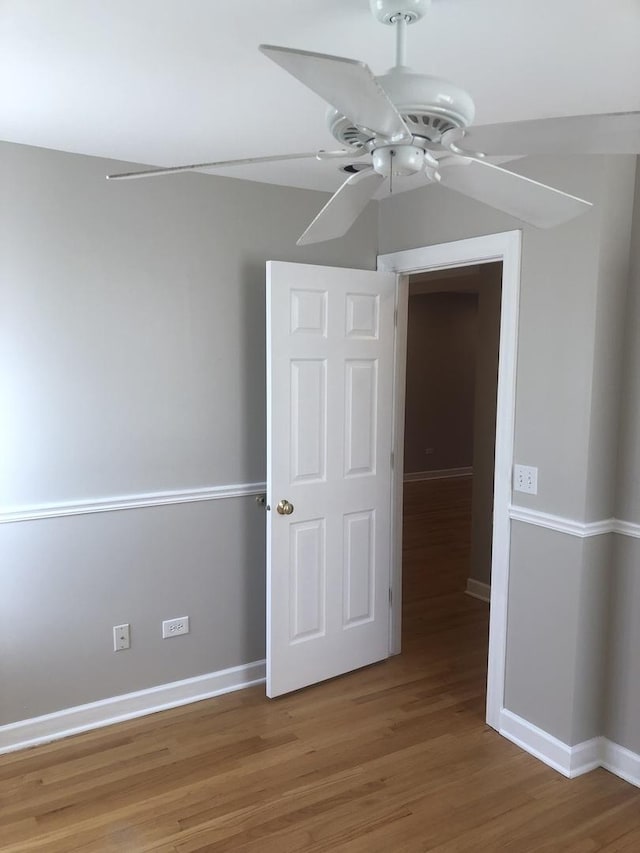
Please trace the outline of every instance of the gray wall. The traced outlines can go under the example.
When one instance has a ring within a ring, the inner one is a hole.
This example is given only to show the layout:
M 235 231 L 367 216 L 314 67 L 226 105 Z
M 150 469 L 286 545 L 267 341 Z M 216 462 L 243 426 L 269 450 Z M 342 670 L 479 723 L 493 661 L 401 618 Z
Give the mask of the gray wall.
M 578 640 L 579 596 L 582 568 L 583 540 L 557 532 L 514 521 L 512 525 L 511 566 L 509 586 L 508 648 L 505 707 L 566 743 L 572 742 L 573 734 L 575 672 Z
M 184 175 L 137 182 L 107 183 L 103 176 L 127 165 L 4 143 L 0 148 L 0 386 L 2 390 L 3 442 L 0 501 L 3 508 L 258 481 L 265 478 L 265 260 L 273 259 L 374 268 L 376 260 L 376 211 L 373 205 L 345 239 L 306 249 L 295 248 L 296 237 L 326 199 L 324 194 L 201 175 Z M 0 525 L 0 724 L 262 658 L 264 654 L 264 514 L 250 497 Z M 180 615 L 192 616 L 192 634 L 175 640 L 160 640 L 160 620 Z M 132 624 L 132 649 L 118 654 L 111 652 L 111 627 L 122 622 Z
M 605 733 L 610 739 L 635 752 L 640 753 L 640 602 L 640 539 L 624 536 L 616 536 L 611 583 L 611 601 L 609 625 L 608 673 Z M 636 525 L 640 524 L 640 223 L 640 168 L 636 174 L 636 192 L 633 222 L 629 284 L 626 305 L 626 327 L 622 376 L 621 411 L 617 470 L 616 517 Z
M 623 384 L 617 472 L 617 487 L 615 511 L 616 518 L 640 524 L 640 442 L 638 438 L 640 434 L 640 234 L 640 167 L 636 174 L 636 199 L 633 220 L 629 282 L 626 304 L 626 320 L 622 380 Z
M 619 366 L 623 289 L 629 253 L 629 222 L 635 157 L 539 157 L 520 160 L 510 165 L 516 171 L 596 202 L 594 209 L 576 220 L 548 231 L 530 228 L 511 218 L 436 185 L 382 201 L 379 220 L 379 248 L 382 253 L 519 228 L 523 231 L 514 461 L 539 467 L 538 495 L 515 495 L 519 505 L 581 522 L 593 520 L 594 511 L 610 517 L 612 450 L 618 425 L 620 387 L 615 373 Z M 602 692 L 590 691 L 588 681 L 602 687 L 602 636 L 596 646 L 590 626 L 605 626 L 608 603 L 606 593 L 611 550 L 606 541 L 597 544 L 515 522 L 512 527 L 506 698 L 508 708 L 571 745 L 598 732 L 598 721 L 602 719 Z
M 588 447 L 591 376 L 585 365 L 592 366 L 600 228 L 599 207 L 562 226 L 545 231 L 524 226 L 518 220 L 439 186 L 430 186 L 383 200 L 380 205 L 379 250 L 383 253 L 520 228 L 524 234 L 523 246 L 518 356 L 515 460 L 539 467 L 538 496 L 518 495 L 518 503 L 570 518 L 583 518 L 586 497 L 586 465 Z M 604 194 L 605 164 L 600 158 L 539 158 L 515 161 L 510 168 L 580 196 L 599 201 Z
M 609 586 L 611 574 L 610 553 L 613 536 L 582 538 L 514 521 L 512 534 L 511 571 L 509 591 L 508 675 L 504 706 L 568 744 L 576 744 L 602 734 L 605 690 L 605 665 Z
M 610 740 L 636 753 L 640 753 L 640 656 L 637 651 L 640 647 L 640 539 L 624 536 L 615 536 L 615 560 L 610 574 L 611 598 L 609 617 L 609 641 L 608 645 L 605 718 L 604 733 Z
M 478 297 L 475 293 L 441 292 L 412 294 L 410 283 L 407 341 L 406 398 L 404 459 L 405 473 L 472 467 L 473 460 L 473 436 L 475 369 L 477 334 Z
M 623 349 L 629 280 L 632 221 L 633 217 L 636 159 L 627 157 L 605 161 L 604 191 L 599 210 L 601 223 L 598 260 L 598 269 L 591 395 L 589 418 L 589 436 L 585 520 L 592 521 L 610 517 L 614 513 L 616 501 L 618 446 L 622 397 Z M 637 326 L 630 328 L 627 324 L 627 337 L 637 337 Z
M 498 366 L 500 335 L 502 264 L 487 264 L 481 266 L 478 275 L 479 300 L 478 319 L 478 350 L 477 354 L 474 411 L 472 514 L 471 547 L 469 577 L 486 584 L 491 584 L 491 571 L 493 523 L 496 417 Z

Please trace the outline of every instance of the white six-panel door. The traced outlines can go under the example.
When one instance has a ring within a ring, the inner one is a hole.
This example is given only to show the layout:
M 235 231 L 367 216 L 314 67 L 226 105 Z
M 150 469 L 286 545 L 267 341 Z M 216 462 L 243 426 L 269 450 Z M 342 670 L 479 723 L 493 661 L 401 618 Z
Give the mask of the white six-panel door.
M 267 513 L 267 693 L 271 698 L 383 659 L 389 654 L 389 587 L 390 575 L 392 404 L 395 278 L 394 274 L 277 262 L 267 263 L 267 501 L 271 511 Z M 277 506 L 287 500 L 291 514 L 279 514 Z

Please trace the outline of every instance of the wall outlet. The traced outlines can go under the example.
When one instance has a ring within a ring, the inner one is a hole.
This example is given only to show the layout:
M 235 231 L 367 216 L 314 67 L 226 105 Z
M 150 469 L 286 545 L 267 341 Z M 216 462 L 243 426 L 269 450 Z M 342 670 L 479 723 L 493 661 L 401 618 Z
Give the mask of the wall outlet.
M 189 617 L 185 616 L 168 620 L 162 621 L 162 638 L 168 638 L 189 633 Z
M 113 650 L 116 652 L 122 650 L 130 649 L 130 624 L 127 623 L 113 627 Z
M 537 485 L 538 471 L 537 467 L 518 465 L 514 465 L 514 481 L 513 488 L 516 491 L 532 494 L 537 494 Z

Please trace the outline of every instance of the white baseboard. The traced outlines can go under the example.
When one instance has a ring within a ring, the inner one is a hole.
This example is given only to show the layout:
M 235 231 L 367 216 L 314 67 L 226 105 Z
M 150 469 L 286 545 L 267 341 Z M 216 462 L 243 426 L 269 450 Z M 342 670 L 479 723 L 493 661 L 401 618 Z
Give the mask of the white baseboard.
M 443 479 L 465 477 L 473 476 L 473 467 L 462 467 L 464 468 L 441 469 L 424 471 L 410 472 L 404 474 L 404 482 L 410 482 L 423 481 L 437 479 Z
M 484 583 L 472 578 L 468 578 L 465 593 L 470 596 L 488 603 L 490 602 L 491 586 L 488 584 Z
M 571 778 L 599 766 L 597 738 L 574 747 L 569 746 L 526 720 L 503 708 L 501 716 L 500 734 L 507 738 L 530 754 L 564 775 Z M 574 750 L 579 751 L 574 761 Z
M 0 754 L 42 744 L 82 732 L 213 697 L 265 682 L 265 661 L 263 660 L 106 699 L 80 706 L 73 707 L 42 716 L 0 726 Z
M 640 755 L 608 740 L 603 738 L 602 741 L 601 762 L 601 766 L 635 786 L 640 787 Z
M 46 715 L 0 726 L 0 754 L 11 752 L 64 738 L 76 734 L 210 698 L 263 683 L 265 679 L 265 660 L 251 663 L 63 710 Z M 571 747 L 507 709 L 502 709 L 499 733 L 527 752 L 569 778 L 574 778 L 600 766 L 640 788 L 640 755 L 599 736 Z
M 602 743 L 604 739 L 601 737 L 596 737 L 568 748 L 570 752 L 569 771 L 569 777 L 572 778 L 582 775 L 595 769 L 601 766 L 602 762 Z
M 526 720 L 503 708 L 501 715 L 500 734 L 507 738 L 527 752 L 569 778 L 580 776 L 598 767 L 602 767 L 634 785 L 640 788 L 640 755 L 616 744 L 603 737 L 596 737 L 573 746 L 569 746 Z

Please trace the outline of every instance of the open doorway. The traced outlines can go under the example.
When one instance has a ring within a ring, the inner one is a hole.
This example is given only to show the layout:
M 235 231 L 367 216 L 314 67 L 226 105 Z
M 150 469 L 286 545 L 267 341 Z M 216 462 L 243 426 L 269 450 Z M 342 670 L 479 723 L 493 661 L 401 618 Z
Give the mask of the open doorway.
M 486 722 L 499 732 L 502 728 L 507 650 L 507 622 L 511 525 L 511 503 L 515 421 L 515 394 L 518 340 L 518 315 L 522 242 L 522 232 L 514 230 L 405 250 L 378 256 L 378 270 L 397 273 L 397 297 L 394 398 L 394 431 L 392 465 L 392 514 L 393 518 L 389 647 L 391 654 L 398 654 L 402 649 L 402 571 L 403 475 L 407 320 L 410 276 L 419 273 L 497 262 L 502 262 L 502 274 L 495 452 L 491 571 L 491 601 L 489 631 L 488 667 L 486 683 Z
M 403 649 L 444 657 L 451 652 L 465 660 L 460 672 L 475 683 L 476 710 L 482 715 L 485 701 L 493 525 L 496 413 L 500 327 L 502 262 L 496 262 L 418 273 L 409 277 L 405 401 L 403 501 Z

